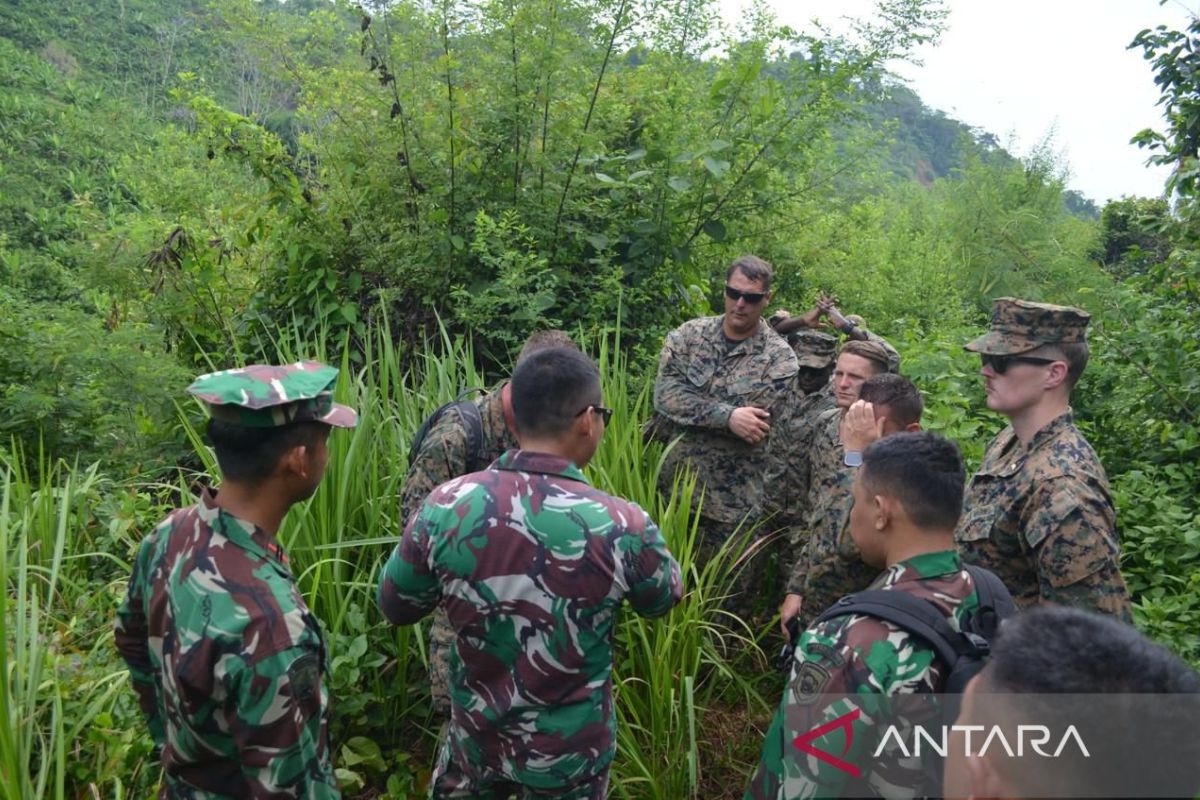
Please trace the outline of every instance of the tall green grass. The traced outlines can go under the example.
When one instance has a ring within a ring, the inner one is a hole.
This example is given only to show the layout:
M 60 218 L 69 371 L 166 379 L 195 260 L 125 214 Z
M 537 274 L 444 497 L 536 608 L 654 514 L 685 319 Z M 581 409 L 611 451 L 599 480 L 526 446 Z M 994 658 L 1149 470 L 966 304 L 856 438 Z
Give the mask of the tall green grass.
M 9 798 L 145 795 L 157 773 L 124 670 L 113 648 L 110 624 L 137 541 L 158 521 L 163 509 L 151 496 L 178 502 L 194 477 L 218 482 L 216 462 L 198 430 L 179 415 L 207 476 L 183 475 L 171 486 L 110 486 L 93 469 L 40 468 L 34 485 L 17 459 L 0 459 L 0 529 L 4 676 L 0 704 L 7 723 L 0 732 L 0 787 Z M 373 606 L 378 571 L 403 529 L 397 505 L 413 431 L 432 410 L 465 388 L 487 386 L 467 342 L 444 337 L 419 355 L 397 353 L 385 323 L 367 341 L 359 359 L 298 340 L 273 343 L 283 358 L 316 358 L 342 365 L 336 398 L 358 409 L 361 421 L 355 429 L 333 432 L 328 473 L 313 499 L 291 510 L 280 532 L 302 592 L 325 627 L 330 658 L 335 758 L 348 796 L 376 787 L 392 798 L 423 797 L 436 737 L 428 697 L 425 630 L 387 626 Z M 701 570 L 696 563 L 696 522 L 687 503 L 695 479 L 683 475 L 666 499 L 656 489 L 665 449 L 642 441 L 639 424 L 650 412 L 650 381 L 630 373 L 619 351 L 600 341 L 594 349 L 602 370 L 606 401 L 617 412 L 587 473 L 595 485 L 641 504 L 658 523 L 685 573 L 685 599 L 668 616 L 652 621 L 627 613 L 618 628 L 615 673 L 619 729 L 613 793 L 625 798 L 677 798 L 698 796 L 704 760 L 696 741 L 705 709 L 715 698 L 765 708 L 752 685 L 729 666 L 730 654 L 755 647 L 747 631 L 731 628 L 719 607 L 734 556 L 723 554 Z M 88 505 L 137 505 L 139 518 L 103 527 Z

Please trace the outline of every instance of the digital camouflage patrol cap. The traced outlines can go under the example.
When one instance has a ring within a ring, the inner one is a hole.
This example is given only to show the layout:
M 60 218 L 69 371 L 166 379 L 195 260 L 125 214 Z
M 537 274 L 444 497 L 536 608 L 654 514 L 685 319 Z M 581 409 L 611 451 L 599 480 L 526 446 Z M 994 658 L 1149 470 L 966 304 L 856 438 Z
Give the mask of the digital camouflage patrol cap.
M 333 402 L 333 390 L 338 374 L 338 369 L 313 361 L 303 361 L 285 365 L 252 365 L 199 376 L 186 391 L 208 404 L 212 417 L 223 422 L 258 428 L 276 427 L 304 421 L 316 421 L 343 428 L 354 427 L 357 422 L 357 412 L 347 406 Z
M 787 341 L 797 355 L 800 367 L 824 369 L 833 363 L 837 346 L 837 339 L 831 335 L 810 329 L 802 329 L 787 335 Z
M 987 355 L 1007 355 L 1023 353 L 1044 345 L 1086 342 L 1086 329 L 1090 320 L 1090 314 L 1078 308 L 1040 303 L 1006 297 L 996 299 L 993 304 L 991 330 L 965 345 L 965 349 Z

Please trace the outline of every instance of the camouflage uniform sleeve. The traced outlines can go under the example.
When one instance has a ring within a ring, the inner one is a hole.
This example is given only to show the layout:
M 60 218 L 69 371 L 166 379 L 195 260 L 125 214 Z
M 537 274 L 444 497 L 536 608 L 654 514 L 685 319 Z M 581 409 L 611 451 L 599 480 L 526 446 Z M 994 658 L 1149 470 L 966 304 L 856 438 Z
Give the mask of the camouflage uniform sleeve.
M 1046 601 L 1088 609 L 1112 615 L 1127 622 L 1132 622 L 1131 603 L 1127 587 L 1119 568 L 1119 548 L 1113 524 L 1112 510 L 1106 498 L 1084 483 L 1069 478 L 1040 482 L 1030 502 L 1031 515 L 1026 521 L 1024 534 L 1036 560 L 1040 596 Z
M 629 589 L 627 595 L 630 604 L 638 614 L 648 617 L 657 617 L 665 614 L 678 603 L 682 596 L 682 583 L 680 567 L 668 548 L 657 525 L 643 512 L 645 526 L 641 534 L 635 538 L 633 544 L 624 550 L 622 563 Z
M 654 390 L 654 408 L 659 414 L 680 425 L 719 429 L 727 428 L 730 416 L 735 409 L 734 405 L 717 401 L 714 397 L 689 380 L 688 371 L 692 364 L 687 341 L 677 329 L 668 335 L 661 354 Z
M 440 601 L 441 595 L 439 583 L 429 566 L 429 537 L 427 532 L 429 507 L 425 507 L 409 521 L 403 536 L 382 570 L 376 601 L 381 611 L 390 622 L 397 625 L 413 624 L 434 610 Z
M 139 705 L 145 717 L 155 745 L 161 748 L 166 744 L 163 716 L 158 697 L 158 682 L 149 652 L 147 619 L 145 613 L 145 592 L 149 577 L 151 559 L 157 535 L 156 531 L 143 540 L 139 548 L 128 585 L 127 595 L 117 611 L 114 628 L 114 641 L 121 656 L 127 665 Z
M 253 798 L 340 798 L 328 750 L 324 709 L 326 704 L 321 683 L 322 666 L 319 653 L 310 646 L 295 646 L 250 661 L 232 660 L 224 679 L 234 712 L 230 718 L 231 732 L 238 750 L 238 759 Z
M 841 617 L 804 632 L 797 650 L 791 676 L 765 738 L 758 766 L 744 800 L 795 800 L 818 797 L 840 797 L 849 773 L 831 763 L 810 754 L 799 745 L 830 754 L 849 765 L 862 765 L 873 741 L 875 722 L 884 703 L 883 693 L 859 650 L 846 641 L 847 618 Z M 845 694 L 855 697 L 852 704 Z
M 885 747 L 876 758 L 881 723 L 895 724 L 904 729 L 914 722 L 925 722 L 932 707 L 924 703 L 895 704 L 894 698 L 916 699 L 931 692 L 939 679 L 931 649 L 915 645 L 912 637 L 890 624 L 863 615 L 833 619 L 805 631 L 797 648 L 792 674 L 765 740 L 759 765 L 746 796 L 746 800 L 840 797 L 847 788 L 857 790 L 852 796 L 919 797 L 927 782 L 921 763 Z M 862 782 L 846 787 L 851 775 Z M 869 786 L 870 794 L 858 794 Z
M 413 462 L 408 468 L 400 494 L 400 523 L 406 524 L 434 488 L 468 472 L 467 434 L 453 410 L 441 416 L 428 432 Z

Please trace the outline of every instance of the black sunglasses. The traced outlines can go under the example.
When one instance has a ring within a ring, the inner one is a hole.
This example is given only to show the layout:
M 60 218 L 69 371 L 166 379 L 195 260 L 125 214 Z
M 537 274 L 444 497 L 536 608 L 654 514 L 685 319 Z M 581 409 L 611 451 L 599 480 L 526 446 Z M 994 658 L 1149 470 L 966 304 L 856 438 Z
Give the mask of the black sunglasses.
M 736 302 L 741 299 L 745 299 L 747 303 L 752 305 L 759 303 L 766 297 L 766 293 L 760 292 L 745 292 L 726 285 L 725 288 L 725 295 L 730 299 Z
M 614 413 L 612 409 L 598 405 L 589 405 L 577 413 L 575 416 L 578 417 L 591 410 L 598 414 L 606 426 Z
M 1043 366 L 1053 363 L 1060 359 L 1056 359 L 1018 355 L 997 355 L 981 354 L 982 365 L 991 367 L 996 374 L 1004 374 L 1012 364 L 1019 363 Z

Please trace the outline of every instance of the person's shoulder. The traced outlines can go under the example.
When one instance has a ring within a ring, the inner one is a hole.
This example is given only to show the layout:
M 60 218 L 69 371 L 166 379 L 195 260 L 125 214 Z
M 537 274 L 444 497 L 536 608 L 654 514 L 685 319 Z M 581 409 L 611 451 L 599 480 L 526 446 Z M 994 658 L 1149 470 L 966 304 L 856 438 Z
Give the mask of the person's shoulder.
M 1107 481 L 1099 457 L 1090 443 L 1072 420 L 1059 418 L 1052 423 L 1050 428 L 1039 434 L 1037 445 L 1030 454 L 1025 468 L 1036 473 L 1041 480 L 1091 481 L 1099 479 Z
M 798 369 L 798 357 L 795 351 L 787 341 L 765 322 L 760 320 L 758 328 L 755 333 L 755 337 L 761 350 L 777 360 L 794 362 Z
M 706 316 L 694 318 L 683 323 L 672 331 L 669 336 L 677 339 L 681 338 L 686 340 L 710 338 L 721 330 L 721 316 Z

